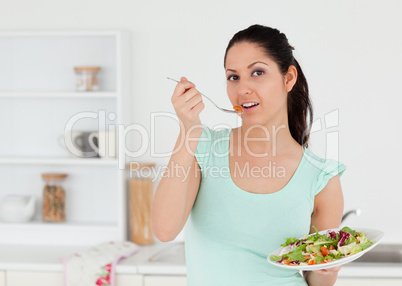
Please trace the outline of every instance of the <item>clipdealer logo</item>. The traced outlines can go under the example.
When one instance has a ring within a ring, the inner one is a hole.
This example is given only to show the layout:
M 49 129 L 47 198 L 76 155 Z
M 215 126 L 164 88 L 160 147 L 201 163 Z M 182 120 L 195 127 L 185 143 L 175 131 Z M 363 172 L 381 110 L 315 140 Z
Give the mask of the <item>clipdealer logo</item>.
M 127 125 L 116 123 L 116 114 L 112 112 L 107 113 L 105 109 L 97 112 L 91 111 L 81 112 L 76 114 L 69 119 L 65 126 L 65 143 L 70 152 L 78 157 L 82 154 L 76 147 L 69 136 L 75 124 L 79 121 L 85 119 L 91 119 L 97 121 L 97 130 L 106 130 L 112 132 L 117 131 L 116 145 L 112 144 L 108 146 L 115 146 L 116 150 L 105 150 L 105 152 L 117 155 L 119 169 L 124 169 L 126 166 L 126 160 L 132 161 L 146 154 L 150 148 L 151 158 L 168 158 L 183 147 L 189 148 L 188 142 L 180 142 L 180 145 L 173 151 L 157 153 L 155 144 L 157 125 L 156 124 L 157 118 L 161 118 L 166 121 L 167 119 L 176 121 L 179 125 L 182 124 L 175 114 L 166 112 L 155 112 L 150 114 L 150 130 L 139 124 L 134 123 Z M 333 129 L 339 126 L 339 110 L 337 109 L 324 115 L 324 120 L 317 118 L 306 132 L 310 131 L 310 135 L 325 132 L 325 155 L 324 159 L 333 159 L 339 161 L 339 131 Z M 239 166 L 235 166 L 236 174 L 243 174 L 246 172 L 250 174 L 258 174 L 262 176 L 270 176 L 285 177 L 285 171 L 283 166 L 276 166 L 276 161 L 271 163 L 260 170 L 256 170 L 248 165 L 244 165 L 242 170 Z M 276 156 L 276 136 L 279 131 L 285 128 L 283 126 L 275 127 L 270 131 L 265 130 L 265 138 L 245 138 L 246 153 L 256 157 L 263 157 L 267 155 L 266 153 L 260 154 L 252 152 L 247 143 L 251 141 L 262 141 L 267 140 L 272 141 L 272 154 Z M 130 150 L 126 145 L 126 139 L 129 132 L 136 132 L 140 137 L 140 142 L 138 150 Z M 319 168 L 323 162 L 307 155 L 306 159 Z M 229 128 L 231 127 L 220 123 L 219 125 L 214 126 L 213 130 L 218 130 L 224 128 Z M 254 129 L 263 128 L 263 126 L 254 126 L 247 131 L 248 136 Z M 218 157 L 227 156 L 227 154 L 212 153 Z M 211 139 L 210 135 L 205 138 L 199 138 L 204 141 Z M 212 147 L 220 143 L 218 142 L 212 142 Z M 200 154 L 200 156 L 208 156 L 211 154 Z M 110 140 L 107 136 L 101 140 Z M 227 169 L 219 173 L 227 173 Z M 215 152 L 213 147 L 209 152 Z M 228 138 L 219 140 L 230 140 Z M 201 128 L 201 125 L 196 128 Z

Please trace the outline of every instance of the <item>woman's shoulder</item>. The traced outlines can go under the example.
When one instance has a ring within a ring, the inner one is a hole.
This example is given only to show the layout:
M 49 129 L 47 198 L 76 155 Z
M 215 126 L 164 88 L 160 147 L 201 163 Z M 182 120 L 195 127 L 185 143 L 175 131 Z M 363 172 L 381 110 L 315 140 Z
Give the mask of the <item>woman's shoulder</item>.
M 309 148 L 308 147 L 304 147 L 305 152 L 304 155 L 308 160 L 314 162 L 318 164 L 323 164 L 327 160 L 319 156 L 315 153 Z
M 346 166 L 342 163 L 337 160 L 333 159 L 329 159 L 323 158 L 317 155 L 312 151 L 308 148 L 305 148 L 305 158 L 307 162 L 306 164 L 308 169 L 307 172 L 312 175 L 315 179 L 315 184 L 312 190 L 312 195 L 314 196 L 318 194 L 326 185 L 330 179 L 337 175 L 341 176 L 344 172 L 346 170 Z
M 330 173 L 334 172 L 334 170 L 339 170 L 337 171 L 343 173 L 343 171 L 346 167 L 345 165 L 337 160 L 328 158 L 324 158 L 318 155 L 309 148 L 305 147 L 304 150 L 305 150 L 304 157 L 307 162 L 308 166 L 309 166 L 319 172 Z

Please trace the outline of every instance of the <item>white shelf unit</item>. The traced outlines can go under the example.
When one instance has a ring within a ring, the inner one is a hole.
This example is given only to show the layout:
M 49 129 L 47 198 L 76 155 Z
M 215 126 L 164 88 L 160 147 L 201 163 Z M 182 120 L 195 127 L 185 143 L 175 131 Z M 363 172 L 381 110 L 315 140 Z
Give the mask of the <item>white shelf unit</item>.
M 0 98 L 13 98 L 11 99 L 19 98 L 23 98 L 27 99 L 32 98 L 58 98 L 81 99 L 94 99 L 109 98 L 116 99 L 118 96 L 118 94 L 114 92 L 67 92 L 57 91 L 53 92 L 45 91 L 39 92 L 41 91 L 25 91 L 21 92 L 15 91 L 0 91 Z
M 118 166 L 118 159 L 109 160 L 111 159 L 106 160 L 102 160 L 97 158 L 88 158 L 84 159 L 80 158 L 36 158 L 20 157 L 22 158 L 14 157 L 6 158 L 8 157 L 2 157 L 0 160 L 0 165 L 10 164 L 11 165 L 16 165 L 20 164 L 29 165 L 67 165 L 90 166 L 107 166 L 109 165 L 114 166 Z
M 30 31 L 14 32 L 0 31 L 0 130 L 4 133 L 0 137 L 0 202 L 6 195 L 15 194 L 36 196 L 36 214 L 33 221 L 21 224 L 0 222 L 0 243 L 38 244 L 53 245 L 84 245 L 100 243 L 106 241 L 127 239 L 126 180 L 125 170 L 119 167 L 119 159 L 125 158 L 123 147 L 132 141 L 125 138 L 118 141 L 117 159 L 112 160 L 73 157 L 64 149 L 59 146 L 59 137 L 63 135 L 66 124 L 72 117 L 83 112 L 95 114 L 97 118 L 82 118 L 73 125 L 73 130 L 96 131 L 103 128 L 118 130 L 118 126 L 127 126 L 129 122 L 130 88 L 130 77 L 129 36 L 126 31 Z M 66 222 L 58 223 L 50 223 L 42 222 L 42 195 L 44 184 L 41 178 L 41 173 L 68 173 L 63 186 L 66 192 Z M 95 92 L 75 92 L 75 81 L 74 66 L 85 66 L 94 65 L 102 67 L 99 74 L 100 90 Z

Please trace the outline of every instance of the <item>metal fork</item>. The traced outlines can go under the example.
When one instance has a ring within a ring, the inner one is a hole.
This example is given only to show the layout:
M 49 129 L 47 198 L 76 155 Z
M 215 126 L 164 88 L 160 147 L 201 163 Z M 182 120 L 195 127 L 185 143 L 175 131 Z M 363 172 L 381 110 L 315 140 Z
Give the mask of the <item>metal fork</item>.
M 233 110 L 225 109 L 220 107 L 213 102 L 210 98 L 205 95 L 201 93 L 200 94 L 211 102 L 215 107 L 224 112 L 230 113 L 239 114 L 237 111 Z M 173 81 L 174 81 L 178 83 L 179 83 L 179 81 L 175 79 L 168 77 L 166 78 Z

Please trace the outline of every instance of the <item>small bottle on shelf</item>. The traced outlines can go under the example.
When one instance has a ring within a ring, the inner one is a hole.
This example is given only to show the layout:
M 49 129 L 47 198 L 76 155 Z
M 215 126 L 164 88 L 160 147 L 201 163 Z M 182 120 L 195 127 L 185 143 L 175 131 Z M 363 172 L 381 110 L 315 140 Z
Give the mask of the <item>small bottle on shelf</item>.
M 50 222 L 61 222 L 65 221 L 66 217 L 65 208 L 65 201 L 66 197 L 64 189 L 62 188 L 62 184 L 64 180 L 67 176 L 67 174 L 42 174 L 42 177 L 45 183 L 43 194 L 43 221 Z

